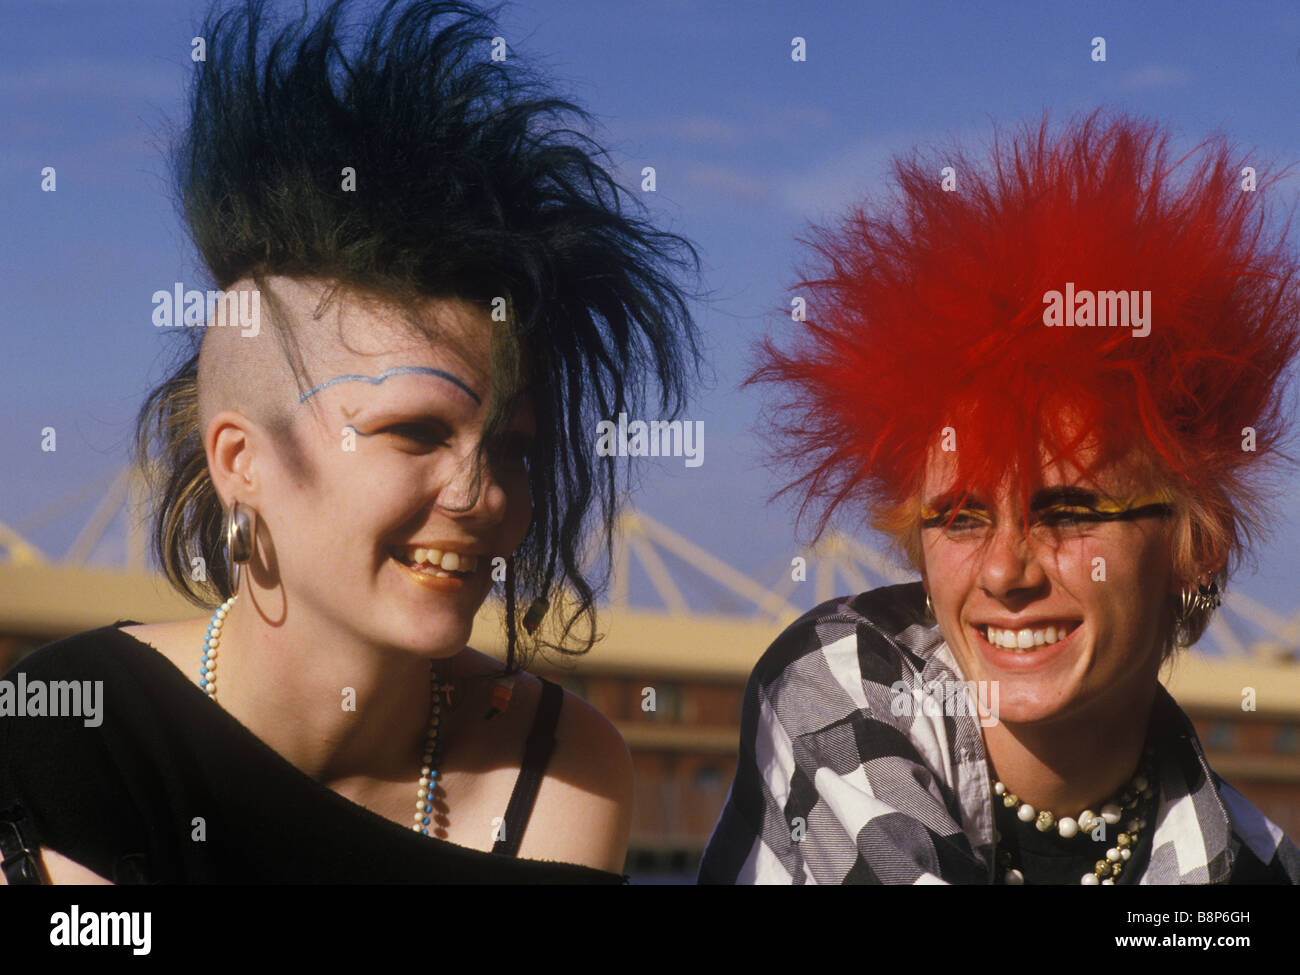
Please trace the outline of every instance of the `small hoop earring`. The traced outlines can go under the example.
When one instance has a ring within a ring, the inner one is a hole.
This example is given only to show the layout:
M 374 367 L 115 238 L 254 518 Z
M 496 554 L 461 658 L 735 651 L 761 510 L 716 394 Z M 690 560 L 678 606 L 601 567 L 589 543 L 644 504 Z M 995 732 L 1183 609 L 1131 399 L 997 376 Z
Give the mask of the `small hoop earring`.
M 937 620 L 931 600 L 930 596 L 927 592 L 925 599 L 925 610 L 930 619 L 937 621 Z
M 1198 583 L 1194 586 L 1184 587 L 1181 593 L 1180 610 L 1175 617 L 1175 642 L 1182 647 L 1190 646 L 1192 623 L 1202 617 L 1207 617 L 1221 605 L 1221 592 L 1217 580 L 1211 579 L 1207 585 Z
M 228 574 L 232 584 L 232 595 L 237 594 L 240 587 L 240 566 L 249 562 L 255 553 L 256 541 L 257 513 L 251 506 L 240 504 L 236 499 L 227 513 L 226 530 L 226 550 Z

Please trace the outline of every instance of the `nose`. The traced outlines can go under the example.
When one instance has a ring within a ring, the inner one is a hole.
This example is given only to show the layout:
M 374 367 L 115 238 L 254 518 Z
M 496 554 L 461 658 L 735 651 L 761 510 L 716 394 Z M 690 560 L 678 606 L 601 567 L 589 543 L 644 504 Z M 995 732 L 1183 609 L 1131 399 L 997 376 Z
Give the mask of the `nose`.
M 500 522 L 506 516 L 507 492 L 498 479 L 491 463 L 489 451 L 471 448 L 459 456 L 449 456 L 436 474 L 440 481 L 435 506 L 443 513 L 454 517 L 472 519 L 488 523 Z
M 1046 582 L 1046 573 L 1036 547 L 1027 536 L 1019 517 L 1001 518 L 983 550 L 978 583 L 991 596 L 1005 602 L 1013 602 L 1018 598 L 1037 593 Z

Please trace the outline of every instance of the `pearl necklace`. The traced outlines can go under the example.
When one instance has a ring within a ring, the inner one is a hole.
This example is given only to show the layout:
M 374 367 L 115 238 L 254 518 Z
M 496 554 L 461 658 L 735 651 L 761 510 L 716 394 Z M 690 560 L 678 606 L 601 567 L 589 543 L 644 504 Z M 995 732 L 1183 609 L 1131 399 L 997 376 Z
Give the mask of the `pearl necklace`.
M 1097 861 L 1092 871 L 1082 875 L 1080 885 L 1113 885 L 1136 847 L 1139 833 L 1147 824 L 1137 813 L 1139 803 L 1155 794 L 1144 768 L 1144 762 L 1115 801 L 1105 803 L 1098 814 L 1087 808 L 1075 819 L 1068 817 L 1057 818 L 1050 810 L 1035 811 L 1029 803 L 1021 803 L 1018 796 L 1009 792 L 1001 781 L 993 780 L 993 792 L 1002 799 L 1004 807 L 1016 810 L 1017 820 L 1026 823 L 1033 822 L 1038 832 L 1046 832 L 1054 827 L 1062 838 L 1069 839 L 1080 832 L 1091 833 L 1101 824 L 1114 827 L 1129 813 L 1123 830 L 1116 835 L 1115 845 L 1105 851 L 1105 858 Z M 1011 853 L 1003 850 L 1004 884 L 1023 885 L 1025 880 L 1023 872 L 1011 866 Z
M 430 670 L 431 711 L 417 788 L 417 798 L 412 829 L 428 836 L 433 813 L 433 799 L 438 787 L 439 767 L 442 756 L 442 744 L 439 737 L 443 693 L 451 686 L 439 683 L 436 671 L 431 661 Z M 237 594 L 227 599 L 214 613 L 206 630 L 199 672 L 199 687 L 212 701 L 217 702 L 217 662 L 222 628 L 231 606 L 237 598 Z

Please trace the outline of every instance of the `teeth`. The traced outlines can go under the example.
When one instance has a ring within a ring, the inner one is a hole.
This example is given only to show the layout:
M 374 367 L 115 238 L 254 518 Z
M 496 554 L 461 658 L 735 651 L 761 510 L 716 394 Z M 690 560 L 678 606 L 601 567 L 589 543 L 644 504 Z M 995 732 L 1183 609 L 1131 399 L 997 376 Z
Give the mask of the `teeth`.
M 473 573 L 477 566 L 477 556 L 435 549 L 414 548 L 406 550 L 410 562 L 416 565 L 426 565 L 432 569 L 441 570 L 433 574 L 443 577 L 451 572 Z
M 983 628 L 988 642 L 1001 648 L 1022 652 L 1053 644 L 1067 637 L 1072 629 L 1066 625 L 1058 626 L 1054 624 L 1040 629 L 1007 630 L 989 625 Z

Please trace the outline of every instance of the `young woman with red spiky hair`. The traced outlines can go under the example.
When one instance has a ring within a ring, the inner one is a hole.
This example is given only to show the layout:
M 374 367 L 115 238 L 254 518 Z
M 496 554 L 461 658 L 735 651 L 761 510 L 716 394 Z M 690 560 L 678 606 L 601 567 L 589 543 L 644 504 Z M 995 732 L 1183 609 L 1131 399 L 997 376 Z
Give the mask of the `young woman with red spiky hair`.
M 898 195 L 883 208 L 862 207 L 812 239 L 817 258 L 801 285 L 810 319 L 785 350 L 767 342 L 754 380 L 779 392 L 776 435 L 806 510 L 820 513 L 819 534 L 838 510 L 866 511 L 919 572 L 922 580 L 823 603 L 785 630 L 759 662 L 746 690 L 739 769 L 699 873 L 705 883 L 1207 884 L 1300 882 L 1298 848 L 1208 766 L 1190 721 L 1157 679 L 1162 663 L 1203 634 L 1231 570 L 1265 519 L 1264 471 L 1288 435 L 1284 377 L 1300 346 L 1297 258 L 1268 216 L 1277 183 L 1234 164 L 1220 136 L 1175 159 L 1159 125 L 1098 111 L 1053 133 L 1046 122 L 995 143 L 987 166 L 957 154 L 897 163 Z

